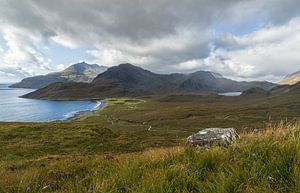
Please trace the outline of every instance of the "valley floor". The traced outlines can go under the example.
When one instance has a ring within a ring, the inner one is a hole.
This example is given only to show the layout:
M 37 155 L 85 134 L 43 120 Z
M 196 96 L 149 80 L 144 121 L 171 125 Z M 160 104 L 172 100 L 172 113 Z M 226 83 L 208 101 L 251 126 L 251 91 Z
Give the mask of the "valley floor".
M 263 99 L 258 98 L 228 97 L 215 96 L 174 95 L 172 96 L 155 96 L 150 98 L 128 99 L 108 99 L 106 108 L 93 114 L 72 122 L 34 123 L 0 123 L 0 192 L 176 192 L 296 192 L 300 189 L 299 164 L 300 127 L 297 123 L 300 111 L 299 97 Z M 185 146 L 185 140 L 188 135 L 207 127 L 236 127 L 241 134 L 241 139 L 234 145 L 227 149 L 213 148 L 208 151 L 199 151 Z

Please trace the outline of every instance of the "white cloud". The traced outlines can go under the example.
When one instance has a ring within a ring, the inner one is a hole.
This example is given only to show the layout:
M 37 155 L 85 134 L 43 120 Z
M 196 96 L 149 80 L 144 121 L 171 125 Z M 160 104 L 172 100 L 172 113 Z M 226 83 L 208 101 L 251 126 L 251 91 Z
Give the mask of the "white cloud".
M 24 30 L 17 29 L 11 26 L 5 26 L 5 28 L 1 31 L 3 35 L 3 38 L 6 42 L 7 50 L 2 49 L 0 52 L 0 62 L 1 60 L 0 70 L 6 68 L 15 69 L 15 72 L 11 71 L 11 72 L 17 79 L 23 78 L 26 76 L 31 75 L 29 76 L 35 75 L 38 73 L 46 73 L 51 71 L 49 66 L 50 60 L 46 57 L 43 54 L 39 49 L 38 44 L 42 42 L 35 36 L 28 34 L 28 31 Z
M 299 17 L 300 4 L 298 0 L 248 0 L 186 0 L 89 0 L 85 1 L 69 0 L 36 0 L 20 1 L 16 0 L 0 1 L 0 30 L 8 47 L 0 51 L 0 68 L 8 67 L 22 70 L 31 75 L 43 73 L 64 68 L 60 63 L 54 69 L 50 66 L 51 58 L 44 54 L 44 47 L 50 40 L 71 49 L 80 48 L 87 50 L 87 53 L 95 58 L 94 62 L 111 66 L 120 63 L 128 62 L 139 65 L 158 72 L 205 70 L 216 71 L 237 79 L 252 79 L 256 78 L 273 80 L 299 68 L 299 49 L 297 45 L 299 33 Z
M 64 46 L 69 48 L 74 49 L 79 47 L 80 46 L 69 37 L 62 35 L 58 35 L 53 37 L 52 36 L 52 40 L 57 43 Z
M 212 51 L 207 58 L 196 60 L 191 60 L 177 65 L 176 68 L 183 70 L 193 70 L 201 68 L 202 69 L 212 70 L 220 73 L 232 78 L 241 79 L 266 79 L 276 81 L 286 74 L 296 71 L 300 69 L 300 59 L 299 55 L 300 51 L 300 18 L 291 20 L 289 23 L 279 26 L 269 26 L 254 32 L 250 34 L 239 37 L 233 36 L 231 37 L 235 40 L 230 42 L 226 48 L 218 48 Z
M 58 71 L 61 71 L 65 69 L 66 67 L 66 65 L 64 64 L 58 64 L 56 67 L 57 72 Z
M 86 52 L 97 59 L 96 60 L 92 62 L 95 63 L 104 64 L 108 66 L 113 66 L 117 64 L 130 62 L 131 63 L 135 64 L 144 65 L 150 62 L 151 58 L 150 57 L 134 55 L 124 54 L 122 51 L 113 49 L 107 49 L 103 50 L 91 50 Z

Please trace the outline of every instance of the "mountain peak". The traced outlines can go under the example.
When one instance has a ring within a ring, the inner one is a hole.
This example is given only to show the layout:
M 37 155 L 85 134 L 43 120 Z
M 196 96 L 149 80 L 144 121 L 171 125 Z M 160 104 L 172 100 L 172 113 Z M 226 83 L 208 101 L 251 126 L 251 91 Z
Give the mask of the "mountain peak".
M 106 72 L 105 73 L 110 75 L 115 74 L 115 75 L 126 74 L 132 74 L 134 75 L 148 73 L 154 74 L 153 73 L 140 67 L 133 65 L 129 63 L 124 63 L 122 64 L 117 65 L 119 66 L 115 66 L 108 68 Z
M 122 63 L 117 66 L 123 67 L 121 66 L 128 67 L 138 67 L 134 65 L 129 63 Z
M 24 79 L 20 82 L 13 85 L 10 87 L 23 88 L 33 88 L 35 89 L 44 87 L 52 83 L 59 82 L 91 82 L 97 75 L 101 73 L 107 69 L 108 68 L 104 66 L 100 66 L 96 64 L 89 64 L 85 62 L 81 62 L 79 63 L 73 64 L 64 70 L 60 72 L 51 73 L 43 76 L 39 76 L 31 77 Z
M 79 62 L 81 63 L 76 63 L 69 66 L 67 69 L 70 68 L 76 67 L 80 67 L 84 68 L 93 66 L 95 65 L 94 64 L 89 64 L 85 62 Z M 99 65 L 95 64 L 97 67 Z
M 97 82 L 102 81 L 103 78 L 113 80 L 123 81 L 129 83 L 133 83 L 139 81 L 143 81 L 141 80 L 145 79 L 150 76 L 152 78 L 153 75 L 154 77 L 154 73 L 151 72 L 140 67 L 133 65 L 129 63 L 124 63 L 122 64 L 117 65 L 119 66 L 114 66 L 110 68 L 106 69 L 108 70 L 101 74 L 100 74 L 95 78 L 93 82 Z
M 114 68 L 117 69 L 132 69 L 137 70 L 146 71 L 146 70 L 138 66 L 128 63 L 121 63 L 123 64 L 120 64 Z

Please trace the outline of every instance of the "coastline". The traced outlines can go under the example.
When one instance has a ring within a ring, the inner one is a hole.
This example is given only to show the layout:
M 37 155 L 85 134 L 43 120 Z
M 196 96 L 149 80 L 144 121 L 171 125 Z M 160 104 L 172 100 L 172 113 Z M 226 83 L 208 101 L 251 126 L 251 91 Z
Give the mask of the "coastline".
M 63 120 L 60 121 L 64 122 L 68 122 L 77 120 L 85 116 L 92 115 L 97 111 L 105 108 L 107 104 L 107 101 L 105 100 L 100 100 L 102 101 L 98 101 L 100 102 L 99 106 L 98 106 L 95 108 L 91 110 L 87 110 L 81 111 L 76 112 L 75 114 L 70 117 L 67 118 Z

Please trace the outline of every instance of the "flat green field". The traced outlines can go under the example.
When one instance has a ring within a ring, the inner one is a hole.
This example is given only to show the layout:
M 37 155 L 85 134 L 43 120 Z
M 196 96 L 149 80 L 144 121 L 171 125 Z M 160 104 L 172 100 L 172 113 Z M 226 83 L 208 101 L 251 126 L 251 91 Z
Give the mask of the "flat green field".
M 212 94 L 208 96 L 198 95 L 186 95 L 156 96 L 134 99 L 125 98 L 107 99 L 107 106 L 93 115 L 69 122 L 35 123 L 0 123 L 0 177 L 0 192 L 163 192 L 211 192 L 201 188 L 202 185 L 215 192 L 242 192 L 244 184 L 252 193 L 251 184 L 257 182 L 253 178 L 251 182 L 246 179 L 254 176 L 248 176 L 242 172 L 250 171 L 253 163 L 249 165 L 239 165 L 241 173 L 235 173 L 232 180 L 224 181 L 226 176 L 234 169 L 230 167 L 228 173 L 220 165 L 224 164 L 233 167 L 229 161 L 232 149 L 224 150 L 220 149 L 200 153 L 185 147 L 185 140 L 187 136 L 204 128 L 211 127 L 234 127 L 247 138 L 253 129 L 265 130 L 272 123 L 284 122 L 297 123 L 300 113 L 300 96 L 295 96 L 266 98 L 256 97 L 223 97 Z M 255 148 L 254 142 L 242 141 L 240 145 L 247 147 L 238 155 L 244 158 L 251 148 Z M 287 190 L 294 191 L 284 186 L 286 182 L 280 181 L 275 192 L 283 192 Z M 256 189 L 265 192 L 272 192 L 273 186 L 267 187 L 262 184 L 258 184 Z M 263 144 L 259 148 L 273 148 L 272 144 Z M 288 160 L 281 160 L 299 164 L 298 159 L 293 157 L 294 161 Z M 216 186 L 216 182 L 224 184 L 225 189 Z M 272 150 L 266 149 L 267 156 L 271 156 Z M 263 171 L 254 171 L 255 175 L 259 175 Z M 211 177 L 217 174 L 215 183 Z M 275 144 L 276 148 L 283 148 L 279 144 Z M 269 137 L 271 141 L 276 142 L 275 138 Z M 270 178 L 279 179 L 270 174 Z M 294 180 L 293 187 L 298 184 Z M 241 164 L 248 164 L 244 160 Z M 297 140 L 294 145 L 299 145 Z M 196 172 L 195 177 L 191 172 Z M 155 158 L 150 158 L 152 154 Z

